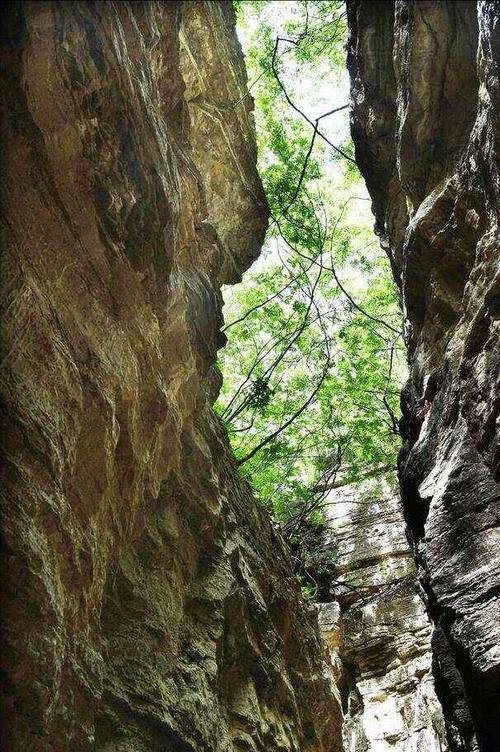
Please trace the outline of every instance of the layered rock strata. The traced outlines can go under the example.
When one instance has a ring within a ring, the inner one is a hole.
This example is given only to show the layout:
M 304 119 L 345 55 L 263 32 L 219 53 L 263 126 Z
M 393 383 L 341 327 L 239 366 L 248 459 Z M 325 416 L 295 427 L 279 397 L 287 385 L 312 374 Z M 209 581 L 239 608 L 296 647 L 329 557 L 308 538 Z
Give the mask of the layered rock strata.
M 25 2 L 3 6 L 1 55 L 3 412 L 2 530 L 3 704 L 2 749 L 38 752 L 161 752 L 333 752 L 340 749 L 341 715 L 317 629 L 302 605 L 284 546 L 238 475 L 225 435 L 210 408 L 220 383 L 213 363 L 222 338 L 220 284 L 234 281 L 258 254 L 268 215 L 256 168 L 251 106 L 231 3 L 117 2 Z
M 397 491 L 386 481 L 342 488 L 330 493 L 327 499 L 332 548 L 336 551 L 335 582 L 332 588 L 333 601 L 320 605 L 320 623 L 330 649 L 344 706 L 345 718 L 343 730 L 345 752 L 440 752 L 448 749 L 441 706 L 436 696 L 432 671 L 431 626 L 419 585 L 411 551 L 406 538 L 400 501 Z
M 350 31 L 349 54 L 352 100 L 352 129 L 357 159 L 372 197 L 377 230 L 390 258 L 403 301 L 411 375 L 403 396 L 405 445 L 399 463 L 402 495 L 408 531 L 434 623 L 434 669 L 452 751 L 500 749 L 500 457 L 498 424 L 500 397 L 500 300 L 499 251 L 500 175 L 499 148 L 500 124 L 500 4 L 486 2 L 351 2 L 348 9 Z

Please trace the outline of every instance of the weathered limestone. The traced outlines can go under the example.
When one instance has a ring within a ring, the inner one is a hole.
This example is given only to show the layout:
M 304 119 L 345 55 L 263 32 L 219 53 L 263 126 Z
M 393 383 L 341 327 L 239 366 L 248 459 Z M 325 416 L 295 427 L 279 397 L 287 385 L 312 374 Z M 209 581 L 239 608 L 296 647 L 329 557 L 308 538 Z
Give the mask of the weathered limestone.
M 327 506 L 331 529 L 332 546 L 336 552 L 336 583 L 332 588 L 333 601 L 320 605 L 320 624 L 330 647 L 344 706 L 345 718 L 343 731 L 345 752 L 436 752 L 448 750 L 441 707 L 435 693 L 432 671 L 431 637 L 432 629 L 418 583 L 415 565 L 404 531 L 404 521 L 397 491 L 385 481 L 369 481 L 360 486 L 345 487 L 329 493 Z
M 405 515 L 414 553 L 435 625 L 433 644 L 437 689 L 444 708 L 451 750 L 498 750 L 500 746 L 500 460 L 498 421 L 500 399 L 500 307 L 499 244 L 500 182 L 499 144 L 500 126 L 500 5 L 484 2 L 349 2 L 349 63 L 352 92 L 352 129 L 357 158 L 373 200 L 376 228 L 389 255 L 402 293 L 412 374 L 403 396 L 405 445 L 400 457 L 400 478 Z
M 3 354 L 2 593 L 4 704 L 2 750 L 40 752 L 333 752 L 340 749 L 341 716 L 315 623 L 304 610 L 283 544 L 237 474 L 225 436 L 210 407 L 220 383 L 213 361 L 222 339 L 220 283 L 236 279 L 258 253 L 268 215 L 256 169 L 251 107 L 230 3 L 118 2 L 23 2 L 2 8 L 2 324 Z

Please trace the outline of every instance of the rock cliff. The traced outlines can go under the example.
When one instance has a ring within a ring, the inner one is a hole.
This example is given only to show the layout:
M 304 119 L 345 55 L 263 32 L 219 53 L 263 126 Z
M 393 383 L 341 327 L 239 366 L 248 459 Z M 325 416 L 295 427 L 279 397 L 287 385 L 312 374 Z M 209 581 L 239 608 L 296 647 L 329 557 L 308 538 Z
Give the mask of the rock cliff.
M 348 6 L 350 32 L 349 55 L 352 101 L 352 130 L 357 159 L 371 193 L 377 233 L 389 255 L 403 301 L 411 374 L 403 396 L 405 444 L 399 459 L 400 482 L 408 532 L 435 628 L 433 642 L 435 683 L 443 706 L 452 751 L 500 749 L 500 476 L 498 429 L 500 361 L 499 348 L 500 314 L 499 239 L 500 187 L 499 139 L 500 133 L 500 5 L 487 2 L 350 2 Z
M 432 671 L 431 637 L 432 629 L 420 588 L 411 551 L 406 539 L 399 495 L 390 483 L 382 479 L 331 491 L 327 499 L 333 549 L 336 553 L 336 574 L 331 593 L 334 600 L 320 605 L 320 624 L 330 648 L 344 707 L 345 719 L 343 730 L 345 752 L 444 752 L 448 749 L 441 706 L 436 696 Z
M 210 407 L 220 386 L 214 358 L 222 343 L 220 284 L 236 280 L 259 252 L 268 215 L 256 168 L 251 106 L 230 3 L 123 2 L 16 2 L 2 8 L 1 78 L 2 194 L 2 366 L 3 688 L 2 748 L 14 752 L 235 752 L 334 752 L 340 749 L 341 714 L 314 621 L 305 610 L 283 545 L 237 472 L 225 436 Z

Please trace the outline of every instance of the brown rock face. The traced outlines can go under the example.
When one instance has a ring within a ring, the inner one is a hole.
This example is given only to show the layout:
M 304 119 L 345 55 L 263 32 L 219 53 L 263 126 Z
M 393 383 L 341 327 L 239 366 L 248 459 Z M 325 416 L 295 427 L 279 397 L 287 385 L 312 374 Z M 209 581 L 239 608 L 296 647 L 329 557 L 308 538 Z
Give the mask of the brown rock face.
M 340 748 L 340 715 L 317 630 L 301 603 L 285 549 L 237 473 L 224 434 L 210 407 L 220 383 L 213 364 L 221 338 L 221 283 L 235 280 L 258 253 L 268 215 L 255 165 L 255 143 L 243 64 L 230 3 L 32 2 L 2 8 L 2 218 L 3 434 L 2 522 L 4 534 L 2 587 L 4 707 L 2 750 L 42 752 L 222 752 L 247 751 L 332 752 Z
M 499 238 L 500 188 L 500 5 L 493 2 L 350 2 L 349 7 L 350 38 L 349 57 L 353 105 L 352 128 L 357 158 L 372 196 L 377 230 L 390 257 L 403 298 L 412 375 L 403 395 L 405 445 L 400 458 L 400 478 L 408 531 L 436 627 L 433 641 L 435 674 L 453 750 L 496 750 L 500 748 L 500 462 L 498 432 L 500 359 L 499 346 L 500 316 Z

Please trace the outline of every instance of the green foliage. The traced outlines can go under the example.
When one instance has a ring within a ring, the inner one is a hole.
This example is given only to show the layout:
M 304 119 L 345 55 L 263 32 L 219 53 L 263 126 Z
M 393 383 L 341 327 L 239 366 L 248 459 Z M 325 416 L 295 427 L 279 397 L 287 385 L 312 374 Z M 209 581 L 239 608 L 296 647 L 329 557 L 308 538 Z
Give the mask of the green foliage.
M 347 96 L 344 6 L 338 2 L 319 0 L 312 2 L 239 2 L 238 7 L 239 30 L 245 42 L 250 85 L 255 101 L 260 171 L 273 217 L 261 257 L 238 287 L 225 292 L 228 343 L 219 360 L 225 382 L 216 408 L 227 427 L 235 453 L 260 500 L 288 536 L 306 596 L 318 595 L 325 572 L 332 577 L 331 545 L 324 546 L 326 487 L 335 482 L 360 482 L 367 473 L 387 472 L 395 466 L 400 385 L 405 373 L 400 310 L 388 263 L 371 231 L 372 219 L 365 189 L 355 164 L 342 156 L 317 134 L 311 149 L 313 128 L 301 112 L 313 122 L 323 113 L 345 105 Z M 318 121 L 325 137 L 352 159 L 353 148 L 347 128 L 348 110 Z M 276 44 L 276 36 L 291 40 Z

